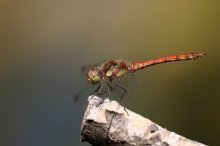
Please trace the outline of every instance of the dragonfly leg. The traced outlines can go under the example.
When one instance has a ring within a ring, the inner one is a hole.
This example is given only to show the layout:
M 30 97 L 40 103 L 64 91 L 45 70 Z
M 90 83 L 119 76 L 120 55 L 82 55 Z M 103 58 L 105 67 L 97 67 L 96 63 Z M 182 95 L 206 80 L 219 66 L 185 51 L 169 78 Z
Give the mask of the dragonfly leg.
M 106 87 L 108 94 L 107 98 L 109 98 L 111 96 L 111 92 L 109 92 L 113 89 L 112 88 L 108 82 L 107 81 Z
M 102 78 L 102 79 L 100 84 L 96 90 L 91 93 L 93 94 L 92 97 L 93 97 L 97 95 L 102 95 L 108 93 L 108 98 L 110 95 L 110 90 L 112 90 L 112 86 L 111 88 L 107 87 L 110 86 L 106 83 L 109 83 L 105 80 L 107 79 Z M 103 103 L 104 101 L 103 99 L 97 106 L 97 107 Z M 106 91 L 102 91 L 104 85 L 105 87 L 106 85 Z
M 96 95 L 102 95 L 103 94 L 102 91 L 103 86 L 104 82 L 103 78 L 101 82 L 99 85 L 99 86 L 91 93 L 95 95 L 92 96 L 92 97 Z M 96 93 L 98 92 L 98 94 L 94 94 Z
M 127 98 L 128 94 L 128 89 L 125 87 L 115 82 L 114 83 L 115 85 L 120 88 L 124 90 L 124 91 L 121 97 L 120 98 L 121 103 L 122 101 L 124 96 L 125 96 L 124 105 L 124 110 L 126 111 L 127 115 L 128 113 L 125 107 L 126 105 Z
M 91 93 L 94 94 L 96 92 L 99 92 L 93 96 L 98 95 L 102 95 L 108 93 L 109 95 L 109 96 L 106 97 L 108 97 L 111 95 L 112 94 L 110 94 L 113 89 L 112 84 L 111 86 L 108 82 L 107 84 L 108 88 L 106 89 L 109 89 L 104 91 L 104 92 L 99 89 L 102 87 L 97 88 L 94 92 Z M 99 86 L 100 86 L 100 85 L 99 84 Z M 99 90 L 100 91 L 98 91 L 98 90 Z
M 115 82 L 114 83 L 115 85 L 123 90 L 124 90 L 124 92 L 120 98 L 120 101 L 122 101 L 125 94 L 128 94 L 128 89 L 125 87 Z
M 107 82 L 107 85 L 109 89 L 109 91 L 112 91 L 113 89 L 112 84 L 111 86 L 110 82 Z
M 100 90 L 101 86 L 101 84 L 99 84 L 99 85 L 91 94 L 91 96 L 92 94 L 91 99 L 98 94 L 95 94 Z

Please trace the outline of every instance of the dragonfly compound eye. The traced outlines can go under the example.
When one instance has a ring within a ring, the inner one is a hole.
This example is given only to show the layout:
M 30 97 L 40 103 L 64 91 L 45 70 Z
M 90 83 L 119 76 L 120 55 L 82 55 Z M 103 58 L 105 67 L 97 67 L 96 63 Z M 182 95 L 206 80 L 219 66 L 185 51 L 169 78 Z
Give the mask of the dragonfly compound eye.
M 89 71 L 86 75 L 86 79 L 89 83 L 94 84 L 101 82 L 100 81 L 100 76 L 98 70 L 93 68 L 94 69 L 90 69 Z

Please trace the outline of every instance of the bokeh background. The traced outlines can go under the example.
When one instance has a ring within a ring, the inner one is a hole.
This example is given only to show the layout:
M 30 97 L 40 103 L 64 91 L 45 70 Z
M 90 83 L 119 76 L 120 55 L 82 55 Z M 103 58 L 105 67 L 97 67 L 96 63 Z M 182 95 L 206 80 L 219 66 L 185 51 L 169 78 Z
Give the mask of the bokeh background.
M 89 64 L 108 59 L 123 59 L 129 61 L 139 61 L 188 52 L 205 52 L 209 55 L 196 61 L 191 61 L 171 63 L 151 67 L 136 73 L 137 86 L 128 101 L 127 107 L 168 129 L 191 139 L 210 145 L 218 145 L 219 141 L 220 121 L 220 59 L 219 55 L 220 43 L 220 1 L 214 0 L 186 0 L 182 1 L 170 0 L 165 1 L 161 0 L 133 1 L 103 1 L 45 0 L 35 1 L 31 0 L 9 1 L 0 1 L 0 14 L 1 18 L 0 29 L 0 108 L 1 118 L 0 146 L 57 146 L 90 145 L 80 142 L 80 126 L 83 114 L 86 107 L 86 101 L 89 93 L 85 93 L 83 98 L 77 103 L 73 103 L 73 97 L 86 83 L 80 69 L 81 65 Z

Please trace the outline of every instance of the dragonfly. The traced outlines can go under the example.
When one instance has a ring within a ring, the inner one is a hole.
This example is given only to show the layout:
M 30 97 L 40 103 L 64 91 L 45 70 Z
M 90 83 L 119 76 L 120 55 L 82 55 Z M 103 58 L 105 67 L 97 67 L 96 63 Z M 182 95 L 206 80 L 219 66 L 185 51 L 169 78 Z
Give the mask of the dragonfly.
M 91 84 L 93 85 L 97 85 L 98 83 L 98 87 L 92 93 L 92 95 L 101 94 L 103 94 L 103 88 L 106 88 L 104 93 L 108 93 L 108 98 L 111 94 L 111 90 L 113 90 L 114 85 L 120 88 L 124 91 L 121 97 L 121 101 L 123 97 L 123 96 L 128 93 L 128 91 L 127 87 L 120 84 L 121 78 L 122 78 L 130 73 L 135 73 L 135 72 L 154 65 L 170 62 L 180 61 L 189 60 L 195 60 L 203 57 L 207 54 L 206 53 L 196 52 L 192 53 L 187 53 L 175 55 L 168 56 L 160 58 L 150 60 L 135 62 L 127 62 L 123 60 L 113 60 L 113 59 L 105 61 L 101 63 L 95 67 L 91 67 L 85 75 L 85 79 Z M 75 97 L 76 99 L 79 97 Z

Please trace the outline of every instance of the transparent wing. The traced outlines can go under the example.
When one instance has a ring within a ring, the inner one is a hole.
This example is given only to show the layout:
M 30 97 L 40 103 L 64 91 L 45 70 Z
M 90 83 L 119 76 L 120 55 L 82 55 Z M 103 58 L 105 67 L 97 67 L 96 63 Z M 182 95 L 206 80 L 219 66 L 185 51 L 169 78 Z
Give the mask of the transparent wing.
M 130 95 L 136 86 L 135 87 L 136 83 L 136 82 L 135 78 L 134 73 L 127 73 L 127 74 L 118 78 L 114 79 L 111 83 L 112 88 L 111 95 L 111 99 L 116 100 L 120 102 L 121 102 L 121 104 L 125 105 L 127 100 L 128 96 L 130 96 Z
M 98 63 L 89 64 L 81 66 L 80 71 L 81 69 L 81 72 L 85 73 L 89 71 L 90 68 L 99 66 L 101 64 L 105 62 L 107 60 L 102 60 L 100 61 L 96 62 Z

